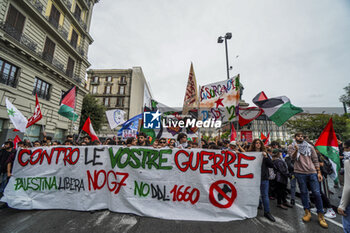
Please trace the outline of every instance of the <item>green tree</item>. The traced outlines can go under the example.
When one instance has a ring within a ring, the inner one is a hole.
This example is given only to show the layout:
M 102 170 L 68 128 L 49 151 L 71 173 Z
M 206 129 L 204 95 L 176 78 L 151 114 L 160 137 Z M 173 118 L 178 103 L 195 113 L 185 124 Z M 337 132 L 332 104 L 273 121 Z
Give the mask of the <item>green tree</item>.
M 350 106 L 350 82 L 347 87 L 346 85 L 345 89 L 344 87 L 345 93 L 346 94 L 344 94 L 339 98 L 340 102 L 344 103 L 348 106 Z
M 350 123 L 346 115 L 339 116 L 335 114 L 334 115 L 322 114 L 317 115 L 308 115 L 292 120 L 286 121 L 286 126 L 290 129 L 293 134 L 297 132 L 302 132 L 306 134 L 310 139 L 314 140 L 318 138 L 332 116 L 333 122 L 333 126 L 336 134 L 337 134 L 342 138 L 337 138 L 343 140 L 347 138 L 347 127 L 350 127 L 348 124 Z
M 101 105 L 98 101 L 93 95 L 89 94 L 88 94 L 84 96 L 82 108 L 80 122 L 79 131 L 83 126 L 83 125 L 88 117 L 90 117 L 93 127 L 96 132 L 100 130 L 102 126 L 102 125 L 106 120 L 105 114 L 106 108 L 105 106 Z
M 221 134 L 221 139 L 229 139 L 230 133 L 232 132 L 228 131 L 226 131 Z

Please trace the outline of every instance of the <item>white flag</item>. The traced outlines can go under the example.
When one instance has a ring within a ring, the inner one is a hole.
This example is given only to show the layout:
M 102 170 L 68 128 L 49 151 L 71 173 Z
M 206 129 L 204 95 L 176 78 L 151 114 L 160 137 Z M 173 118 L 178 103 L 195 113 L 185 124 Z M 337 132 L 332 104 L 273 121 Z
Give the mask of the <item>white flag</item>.
M 122 124 L 125 122 L 124 117 L 124 116 L 126 112 L 122 110 L 116 109 L 112 110 L 106 111 L 106 115 L 111 129 L 113 129 Z
M 21 132 L 25 133 L 28 121 L 18 109 L 6 98 L 6 105 L 8 114 L 11 121 L 15 128 Z

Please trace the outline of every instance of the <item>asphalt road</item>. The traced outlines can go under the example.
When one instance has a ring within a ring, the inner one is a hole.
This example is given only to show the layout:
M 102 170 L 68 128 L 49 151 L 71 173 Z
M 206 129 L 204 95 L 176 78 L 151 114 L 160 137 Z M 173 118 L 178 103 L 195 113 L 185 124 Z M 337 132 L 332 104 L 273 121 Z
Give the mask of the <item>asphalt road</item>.
M 313 214 L 311 222 L 307 223 L 303 223 L 301 219 L 304 213 L 299 198 L 296 205 L 293 209 L 283 210 L 276 207 L 276 201 L 271 201 L 271 213 L 276 217 L 276 222 L 272 223 L 263 217 L 263 213 L 260 209 L 257 217 L 240 221 L 220 222 L 178 221 L 170 220 L 166 220 L 112 212 L 105 210 L 90 212 L 86 212 L 63 210 L 19 210 L 1 207 L 0 212 L 0 232 L 3 233 L 64 233 L 83 233 L 92 232 L 97 233 L 101 232 L 135 233 L 139 232 L 145 233 L 150 232 L 154 233 L 161 232 L 166 232 L 173 233 L 177 232 L 196 233 L 215 232 L 219 233 L 232 232 L 242 232 L 246 233 L 265 232 L 273 233 L 288 232 L 314 232 L 321 233 L 325 232 L 330 233 L 343 232 L 341 222 L 341 217 L 337 215 L 337 218 L 327 221 L 329 225 L 329 229 L 323 229 L 318 223 L 316 214 Z

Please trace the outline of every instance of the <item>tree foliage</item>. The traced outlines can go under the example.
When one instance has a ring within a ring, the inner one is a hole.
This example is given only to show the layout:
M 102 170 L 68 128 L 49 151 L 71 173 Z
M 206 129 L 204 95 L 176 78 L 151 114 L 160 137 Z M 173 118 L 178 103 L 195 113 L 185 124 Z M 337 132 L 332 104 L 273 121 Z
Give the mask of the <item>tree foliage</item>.
M 339 98 L 340 102 L 344 103 L 348 106 L 350 106 L 350 82 L 347 87 L 346 85 L 345 89 L 344 87 L 345 93 L 346 94 L 344 94 Z
M 93 127 L 96 132 L 100 130 L 102 126 L 102 125 L 106 120 L 105 114 L 106 108 L 105 106 L 101 105 L 98 101 L 93 95 L 89 94 L 86 94 L 83 100 L 82 110 L 81 114 L 79 130 L 83 127 L 83 125 L 88 117 L 90 117 Z
M 306 134 L 310 139 L 314 140 L 318 138 L 332 116 L 333 122 L 333 126 L 336 134 L 337 134 L 341 137 L 337 139 L 344 140 L 349 138 L 350 122 L 347 116 L 345 115 L 340 116 L 335 114 L 334 115 L 322 114 L 317 115 L 310 115 L 302 116 L 296 119 L 287 121 L 286 125 L 290 130 L 293 134 L 297 132 L 301 132 Z

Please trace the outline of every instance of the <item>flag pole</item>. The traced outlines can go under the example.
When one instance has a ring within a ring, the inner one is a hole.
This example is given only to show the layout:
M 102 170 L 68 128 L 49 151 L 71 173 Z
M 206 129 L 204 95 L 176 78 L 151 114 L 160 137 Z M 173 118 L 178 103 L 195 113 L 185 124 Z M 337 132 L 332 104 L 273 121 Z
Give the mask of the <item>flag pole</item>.
M 199 116 L 200 112 L 200 93 L 201 87 L 199 84 L 199 92 L 198 90 L 199 97 L 197 103 L 198 101 L 197 106 L 197 121 L 199 120 L 200 114 Z M 199 148 L 202 148 L 201 143 L 201 128 L 199 128 L 198 131 L 198 144 Z

